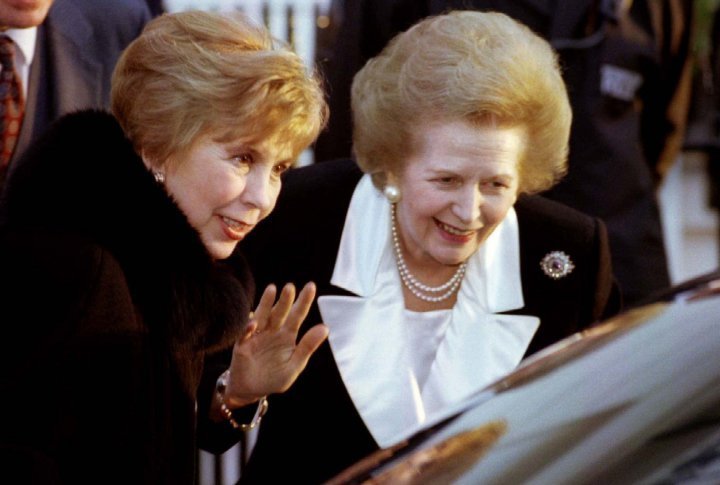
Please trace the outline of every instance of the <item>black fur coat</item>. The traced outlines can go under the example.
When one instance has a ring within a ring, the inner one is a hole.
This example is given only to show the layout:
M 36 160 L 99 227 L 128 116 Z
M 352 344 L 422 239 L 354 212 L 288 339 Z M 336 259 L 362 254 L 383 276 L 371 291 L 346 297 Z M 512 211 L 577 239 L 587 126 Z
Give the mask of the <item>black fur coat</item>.
M 212 260 L 197 234 L 172 199 L 152 177 L 111 115 L 89 110 L 64 117 L 26 155 L 26 160 L 8 181 L 0 203 L 0 327 L 4 333 L 0 364 L 1 379 L 0 448 L 4 468 L 43 483 L 192 483 L 194 475 L 196 401 L 205 413 L 209 396 L 196 400 L 205 354 L 228 347 L 245 324 L 253 296 L 251 280 L 243 264 L 226 265 Z

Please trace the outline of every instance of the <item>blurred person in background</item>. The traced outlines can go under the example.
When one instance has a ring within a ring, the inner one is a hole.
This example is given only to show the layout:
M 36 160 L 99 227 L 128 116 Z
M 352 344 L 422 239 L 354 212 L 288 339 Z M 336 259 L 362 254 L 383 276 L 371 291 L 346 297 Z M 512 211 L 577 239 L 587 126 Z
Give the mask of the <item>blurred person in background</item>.
M 9 173 L 14 170 L 22 154 L 51 123 L 62 115 L 82 108 L 105 108 L 109 107 L 111 75 L 116 62 L 123 49 L 138 35 L 151 16 L 144 0 L 114 0 L 100 5 L 94 0 L 0 0 L 0 88 L 0 103 L 3 115 L 0 119 L 0 192 Z
M 720 207 L 720 12 L 720 0 L 695 0 L 695 32 L 693 45 L 694 59 L 694 71 L 691 109 L 689 113 L 688 126 L 683 148 L 687 152 L 689 157 L 700 155 L 708 176 L 708 205 L 717 211 Z M 720 249 L 720 234 L 718 232 L 716 240 Z M 720 262 L 720 253 L 716 254 Z

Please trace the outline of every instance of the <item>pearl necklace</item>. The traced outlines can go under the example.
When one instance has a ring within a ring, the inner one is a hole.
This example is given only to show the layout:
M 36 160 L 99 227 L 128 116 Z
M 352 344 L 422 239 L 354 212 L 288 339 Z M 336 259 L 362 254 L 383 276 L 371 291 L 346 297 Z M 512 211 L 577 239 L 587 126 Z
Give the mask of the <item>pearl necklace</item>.
M 438 302 L 446 300 L 458 290 L 467 266 L 467 262 L 461 263 L 455 273 L 448 281 L 441 285 L 434 287 L 426 285 L 419 281 L 415 276 L 411 274 L 403 258 L 396 227 L 395 204 L 392 204 L 391 214 L 392 226 L 391 225 L 393 243 L 396 260 L 396 264 L 402 281 L 406 288 L 415 296 L 421 300 L 428 302 Z

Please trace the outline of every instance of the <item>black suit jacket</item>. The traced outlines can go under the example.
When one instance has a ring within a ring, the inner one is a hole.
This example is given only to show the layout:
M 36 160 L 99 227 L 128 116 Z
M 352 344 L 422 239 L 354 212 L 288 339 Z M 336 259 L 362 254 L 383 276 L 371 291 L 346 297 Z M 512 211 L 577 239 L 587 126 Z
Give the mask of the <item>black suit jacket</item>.
M 23 153 L 54 120 L 67 113 L 86 108 L 105 108 L 109 107 L 111 77 L 115 65 L 121 53 L 128 44 L 137 37 L 150 17 L 149 9 L 143 0 L 115 0 L 99 4 L 93 0 L 56 0 L 51 8 L 45 21 L 39 26 L 34 58 L 30 68 L 24 119 L 17 145 L 10 163 L 6 179 L 10 178 Z M 0 175 L 0 189 L 3 184 Z
M 531 353 L 590 325 L 618 308 L 611 271 L 608 246 L 604 226 L 600 221 L 554 202 L 538 197 L 521 197 L 515 206 L 519 221 L 523 291 L 526 307 L 514 313 L 537 315 L 542 321 L 527 353 Z M 271 397 L 270 410 L 261 427 L 258 441 L 242 481 L 249 483 L 274 483 L 278 480 L 291 478 L 293 483 L 320 483 L 377 448 L 376 444 L 356 411 L 340 377 L 328 343 L 325 343 L 311 359 L 306 369 L 287 393 Z M 330 284 L 346 214 L 354 189 L 362 174 L 353 162 L 346 160 L 319 164 L 289 172 L 284 179 L 284 186 L 275 211 L 242 244 L 241 249 L 250 263 L 259 290 L 269 283 L 281 285 L 289 281 L 301 286 L 308 281 L 316 282 L 319 295 L 349 293 Z M 577 267 L 568 277 L 555 280 L 544 274 L 540 266 L 541 257 L 554 250 L 566 251 Z M 315 303 L 304 325 L 308 327 L 322 321 Z M 615 297 L 609 307 L 612 292 Z

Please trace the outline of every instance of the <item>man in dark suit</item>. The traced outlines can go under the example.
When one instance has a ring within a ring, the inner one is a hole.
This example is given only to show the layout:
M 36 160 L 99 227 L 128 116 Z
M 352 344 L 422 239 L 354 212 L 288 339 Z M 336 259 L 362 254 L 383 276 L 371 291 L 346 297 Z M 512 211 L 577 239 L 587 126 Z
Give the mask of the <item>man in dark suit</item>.
M 93 0 L 38 0 L 18 6 L 11 0 L 0 0 L 0 30 L 16 43 L 16 67 L 19 72 L 24 98 L 24 114 L 19 136 L 9 163 L 0 169 L 0 189 L 5 179 L 9 179 L 21 156 L 36 138 L 56 119 L 66 113 L 84 108 L 104 108 L 108 106 L 112 71 L 121 52 L 140 32 L 151 16 L 145 0 L 117 0 L 99 3 Z

